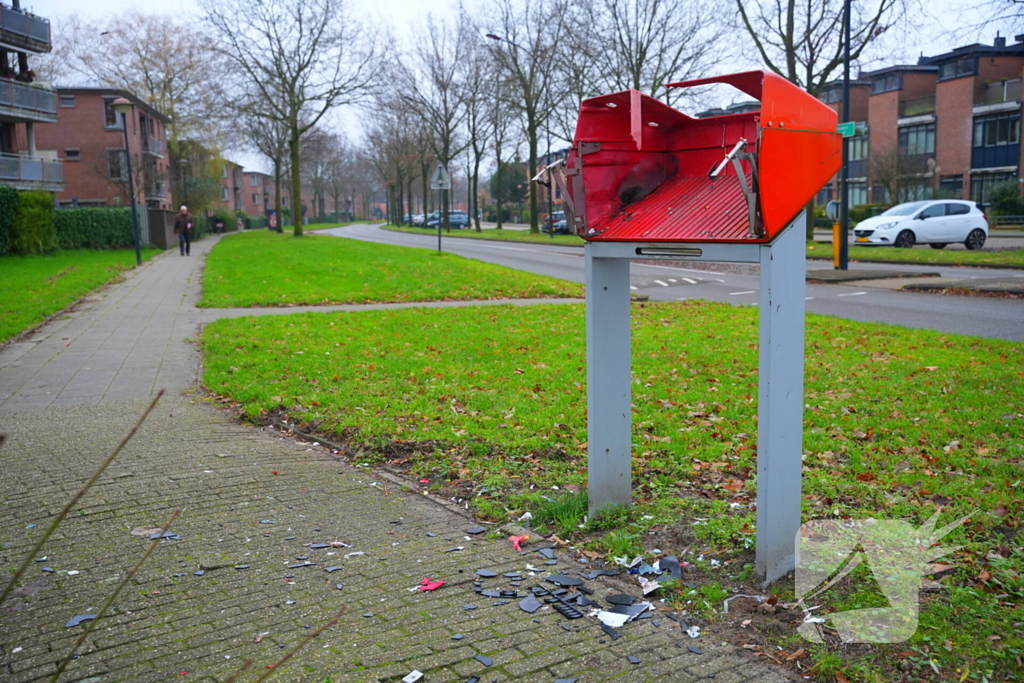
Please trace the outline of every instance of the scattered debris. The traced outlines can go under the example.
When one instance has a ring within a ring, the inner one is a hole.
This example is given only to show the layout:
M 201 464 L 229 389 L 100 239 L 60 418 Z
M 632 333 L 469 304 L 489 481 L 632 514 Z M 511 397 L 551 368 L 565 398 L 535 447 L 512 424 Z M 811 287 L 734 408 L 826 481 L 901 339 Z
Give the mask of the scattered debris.
M 457 546 L 444 551 L 444 552 L 448 553 L 452 552 L 461 551 L 464 549 L 462 546 Z
M 334 587 L 338 590 L 343 590 L 343 584 L 341 583 L 336 583 Z
M 635 656 L 628 656 L 627 659 L 631 664 L 637 665 L 641 663 L 641 659 Z
M 529 536 L 511 536 L 507 539 L 512 543 L 513 548 L 518 552 L 523 552 L 522 544 L 528 541 Z
M 426 532 L 425 536 L 426 535 L 428 537 L 436 537 L 439 535 L 433 532 Z
M 532 520 L 533 516 L 531 512 L 528 511 L 521 515 L 518 519 L 519 522 L 523 522 Z
M 65 628 L 71 628 L 76 626 L 86 621 L 92 620 L 97 618 L 98 614 L 84 614 L 80 615 L 76 615 L 65 624 Z
M 493 660 L 490 658 L 482 655 L 478 655 L 474 658 L 486 667 L 490 667 L 493 663 Z
M 343 568 L 340 566 L 332 566 L 330 567 L 326 567 L 324 572 L 331 573 L 335 571 L 341 570 Z
M 461 606 L 464 611 L 469 611 L 477 609 L 477 605 L 471 604 L 466 604 Z
M 583 581 L 580 578 L 563 575 L 553 575 L 546 578 L 545 580 L 560 586 L 577 586 L 582 585 Z
M 289 565 L 289 569 L 304 568 L 304 567 L 315 566 L 315 563 L 306 561 L 307 562 L 296 563 L 298 564 Z
M 441 580 L 432 581 L 429 577 L 425 577 L 417 588 L 422 591 L 433 591 L 438 589 L 447 584 L 445 581 Z
M 459 641 L 464 639 L 465 635 L 460 633 L 452 636 L 452 640 L 454 640 Z
M 692 645 L 688 645 L 687 647 L 690 652 L 698 655 L 702 654 L 702 650 Z
M 656 563 L 659 571 L 664 572 L 658 581 L 668 580 L 666 578 L 682 581 L 682 569 L 679 560 L 674 556 L 667 556 L 662 558 Z
M 724 600 L 724 604 L 722 612 L 724 614 L 728 614 L 729 608 L 729 603 L 734 599 L 742 597 L 751 599 L 755 599 L 762 603 L 769 598 L 766 596 L 756 595 L 738 594 L 730 597 Z
M 484 578 L 493 578 L 498 576 L 497 572 L 487 569 L 478 569 L 475 574 Z
M 519 607 L 524 611 L 531 614 L 537 611 L 543 605 L 531 594 L 519 602 Z
M 592 580 L 601 576 L 616 576 L 621 574 L 621 572 L 616 570 L 595 570 L 586 573 L 580 572 L 579 575 L 588 580 Z
M 699 637 L 701 631 L 699 626 L 695 625 L 684 630 L 691 639 L 695 639 Z
M 241 570 L 250 568 L 250 565 L 246 564 L 239 564 L 241 565 L 236 565 L 234 568 L 237 570 Z
M 418 670 L 414 670 L 411 672 L 402 679 L 402 683 L 416 683 L 423 679 L 424 674 Z
M 637 600 L 631 596 L 622 594 L 615 594 L 608 596 L 607 600 L 610 604 L 617 605 L 633 605 Z
M 614 640 L 616 640 L 621 637 L 621 633 L 614 628 L 604 623 L 601 624 L 601 629 Z
M 554 559 L 554 550 L 551 548 L 541 548 L 536 551 L 547 559 Z
M 372 618 L 374 615 L 374 613 L 370 612 L 366 612 L 368 613 L 364 613 L 363 616 L 365 618 Z
M 555 683 L 578 683 L 579 679 L 580 678 L 573 678 L 569 679 L 557 679 L 553 682 Z
M 465 530 L 466 533 L 473 535 L 481 534 L 487 530 L 487 528 L 482 526 L 478 526 Z
M 354 556 L 358 556 L 365 555 L 366 553 L 362 551 L 354 551 L 344 555 L 344 559 L 348 559 Z

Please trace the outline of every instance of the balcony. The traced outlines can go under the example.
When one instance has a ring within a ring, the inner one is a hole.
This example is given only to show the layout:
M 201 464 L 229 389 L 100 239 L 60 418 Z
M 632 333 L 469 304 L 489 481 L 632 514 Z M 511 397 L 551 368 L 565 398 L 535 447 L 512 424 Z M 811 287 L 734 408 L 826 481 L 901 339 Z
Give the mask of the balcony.
M 50 191 L 62 191 L 64 179 L 63 174 L 63 162 L 59 160 L 12 154 L 0 154 L 0 183 L 10 185 L 22 190 L 39 189 Z
M 53 90 L 27 85 L 7 79 L 0 78 L 0 119 L 13 120 L 20 122 L 28 121 L 37 122 L 54 122 L 58 121 L 57 110 L 57 95 Z
M 998 104 L 1005 102 L 1013 102 L 1021 100 L 1022 86 L 1022 79 L 1018 78 L 994 83 L 983 84 L 978 100 L 974 104 L 979 106 Z
M 32 52 L 37 54 L 50 52 L 52 48 L 50 24 L 48 20 L 29 13 L 23 10 L 6 7 L 0 7 L 0 46 L 5 46 L 18 51 Z
M 142 146 L 143 152 L 158 157 L 163 157 L 165 149 L 163 141 L 151 135 L 144 134 L 142 137 Z
M 145 196 L 147 200 L 161 200 L 165 198 L 166 188 L 164 184 L 159 182 L 147 186 L 145 190 Z
M 936 102 L 935 95 L 921 97 L 904 99 L 900 104 L 900 117 L 910 117 L 933 113 L 936 111 Z

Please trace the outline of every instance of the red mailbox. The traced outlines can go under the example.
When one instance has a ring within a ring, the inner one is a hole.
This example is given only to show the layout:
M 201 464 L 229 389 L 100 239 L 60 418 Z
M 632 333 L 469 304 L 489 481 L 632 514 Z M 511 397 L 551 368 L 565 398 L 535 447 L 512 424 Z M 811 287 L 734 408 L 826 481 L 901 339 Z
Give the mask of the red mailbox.
M 657 100 L 633 90 L 588 99 L 582 102 L 575 136 L 559 181 L 576 233 L 588 241 L 665 242 L 769 242 L 793 219 L 815 194 L 841 167 L 841 143 L 835 111 L 773 72 L 753 71 L 671 84 L 667 87 L 687 87 L 724 82 L 761 101 L 761 111 L 694 119 Z

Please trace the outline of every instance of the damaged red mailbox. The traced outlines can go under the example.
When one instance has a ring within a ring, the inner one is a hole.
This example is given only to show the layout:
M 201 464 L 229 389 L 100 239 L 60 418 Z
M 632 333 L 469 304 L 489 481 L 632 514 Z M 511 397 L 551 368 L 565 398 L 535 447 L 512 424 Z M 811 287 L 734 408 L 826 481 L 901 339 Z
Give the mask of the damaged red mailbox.
M 761 111 L 694 119 L 653 98 L 632 90 L 589 99 L 582 102 L 573 144 L 561 173 L 556 173 L 577 235 L 592 241 L 656 242 L 769 242 L 792 221 L 813 196 L 841 167 L 841 142 L 835 111 L 779 76 L 761 70 L 669 84 L 674 89 L 717 83 L 726 83 L 761 101 Z

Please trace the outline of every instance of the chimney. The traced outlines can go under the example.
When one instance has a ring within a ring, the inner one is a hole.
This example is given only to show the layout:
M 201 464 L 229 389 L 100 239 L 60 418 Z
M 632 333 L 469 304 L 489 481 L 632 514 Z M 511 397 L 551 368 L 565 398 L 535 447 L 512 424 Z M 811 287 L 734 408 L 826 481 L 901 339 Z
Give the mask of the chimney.
M 1014 37 L 1015 42 L 1019 44 L 1024 42 L 1024 34 L 1019 34 Z
M 997 35 L 994 40 L 994 48 L 1006 48 L 1006 38 L 1001 36 L 997 32 Z

